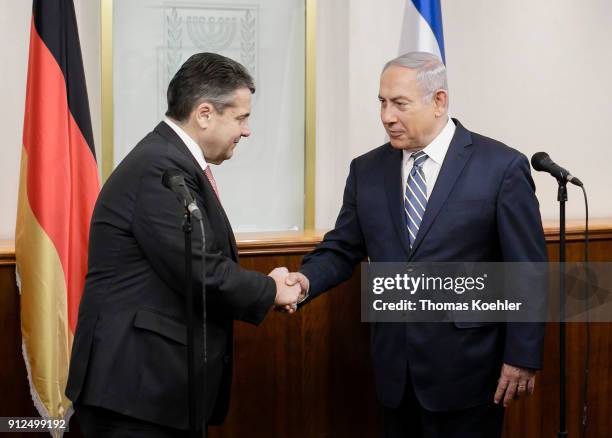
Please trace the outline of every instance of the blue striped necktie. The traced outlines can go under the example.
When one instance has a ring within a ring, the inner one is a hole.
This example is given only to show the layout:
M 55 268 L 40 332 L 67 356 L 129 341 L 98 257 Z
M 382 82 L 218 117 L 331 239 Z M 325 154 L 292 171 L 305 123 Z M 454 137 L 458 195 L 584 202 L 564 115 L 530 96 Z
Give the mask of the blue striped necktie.
M 414 161 L 413 166 L 406 180 L 404 198 L 403 204 L 406 217 L 406 222 L 411 248 L 414 243 L 421 223 L 424 215 L 427 203 L 427 189 L 425 175 L 422 166 L 428 157 L 424 152 L 420 151 L 411 155 Z

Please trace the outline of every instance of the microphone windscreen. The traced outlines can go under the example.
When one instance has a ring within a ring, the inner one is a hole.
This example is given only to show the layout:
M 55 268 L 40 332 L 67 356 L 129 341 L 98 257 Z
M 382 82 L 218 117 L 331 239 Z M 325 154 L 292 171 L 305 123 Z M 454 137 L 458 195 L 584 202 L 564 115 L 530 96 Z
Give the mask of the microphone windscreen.
M 541 171 L 546 170 L 545 163 L 549 162 L 550 158 L 548 154 L 544 152 L 537 152 L 532 156 L 531 160 L 531 164 L 533 168 L 537 171 Z
M 169 188 L 173 188 L 171 186 L 171 180 L 176 177 L 178 176 L 182 176 L 182 173 L 176 169 L 169 169 L 164 172 L 164 173 L 162 177 L 162 183 L 165 187 Z

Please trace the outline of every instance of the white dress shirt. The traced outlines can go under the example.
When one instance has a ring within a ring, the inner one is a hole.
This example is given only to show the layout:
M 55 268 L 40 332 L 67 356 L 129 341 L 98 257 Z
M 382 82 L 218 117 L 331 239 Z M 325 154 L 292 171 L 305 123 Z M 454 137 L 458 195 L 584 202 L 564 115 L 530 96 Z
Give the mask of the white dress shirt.
M 434 140 L 422 150 L 428 157 L 423 164 L 423 169 L 425 176 L 425 180 L 427 188 L 427 198 L 428 200 L 433 189 L 443 162 L 456 128 L 454 122 L 449 118 L 447 124 Z M 412 152 L 403 150 L 402 169 L 402 193 L 404 193 L 408 176 L 413 166 L 414 161 L 411 156 Z
M 204 171 L 208 165 L 205 159 L 204 154 L 202 150 L 198 145 L 183 129 L 170 119 L 167 116 L 164 120 L 165 123 L 173 129 L 185 144 L 191 153 L 202 169 Z

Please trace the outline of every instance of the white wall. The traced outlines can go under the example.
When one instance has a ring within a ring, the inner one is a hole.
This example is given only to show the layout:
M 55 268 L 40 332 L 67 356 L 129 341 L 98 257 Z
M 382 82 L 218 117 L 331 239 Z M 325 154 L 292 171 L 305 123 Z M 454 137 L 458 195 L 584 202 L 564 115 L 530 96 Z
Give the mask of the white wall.
M 353 112 L 349 99 L 349 19 L 348 15 L 350 0 L 337 0 L 333 1 L 319 1 L 317 5 L 317 64 L 316 75 L 317 79 L 316 138 L 317 147 L 316 156 L 315 196 L 316 200 L 315 222 L 319 228 L 323 224 L 329 228 L 329 217 L 337 213 L 348 168 L 347 164 L 353 154 L 350 148 L 349 133 L 349 125 Z
M 460 119 L 467 128 L 502 141 L 518 149 L 530 157 L 534 152 L 544 150 L 582 179 L 588 189 L 591 217 L 612 217 L 612 182 L 607 176 L 607 167 L 612 160 L 612 140 L 608 126 L 612 111 L 610 80 L 612 76 L 612 3 L 604 0 L 577 2 L 570 0 L 541 0 L 536 2 L 525 0 L 443 0 L 442 4 L 452 115 Z M 329 7 L 320 2 L 320 15 L 334 15 L 320 18 L 318 44 L 330 53 L 318 62 L 319 102 L 335 102 L 333 111 L 318 108 L 326 114 L 318 117 L 317 184 L 317 227 L 327 228 L 333 225 L 341 203 L 342 189 L 337 180 L 346 177 L 350 159 L 383 143 L 384 135 L 379 118 L 376 96 L 380 69 L 385 62 L 398 54 L 403 6 L 402 0 L 385 0 L 383 9 L 380 2 L 353 0 L 342 10 Z M 544 219 L 557 219 L 556 182 L 543 173 L 533 173 Z M 581 192 L 572 186 L 569 191 L 568 218 L 582 218 L 584 213 Z M 330 87 L 339 71 L 346 71 L 345 85 L 348 89 L 348 101 L 343 87 Z M 322 38 L 347 41 L 344 46 L 336 43 L 330 47 Z M 341 128 L 343 139 L 338 133 L 330 134 L 335 126 Z M 329 155 L 332 165 L 325 163 Z M 342 156 L 338 149 L 347 152 Z
M 385 8 L 380 8 L 381 2 L 376 3 L 365 0 L 345 0 L 329 2 L 318 1 L 317 44 L 317 140 L 316 181 L 316 228 L 325 229 L 333 226 L 341 204 L 343 191 L 351 159 L 385 142 L 385 133 L 380 122 L 377 96 L 380 70 L 386 61 L 397 56 L 402 19 L 404 0 L 385 0 Z
M 470 128 L 503 141 L 529 156 L 538 151 L 547 151 L 556 162 L 566 167 L 583 181 L 587 189 L 591 217 L 612 217 L 612 180 L 608 177 L 612 156 L 612 138 L 609 127 L 612 114 L 612 92 L 610 85 L 612 74 L 612 2 L 605 0 L 576 1 L 572 0 L 498 0 L 493 2 L 485 0 L 445 1 L 443 6 L 447 60 L 453 112 Z M 558 218 L 557 185 L 553 178 L 544 173 L 533 172 L 543 218 Z M 569 190 L 568 217 L 581 219 L 584 215 L 582 192 L 572 185 Z
M 31 2 L 23 1 L 0 0 L 0 66 L 0 116 L 2 136 L 2 149 L 0 163 L 0 182 L 2 189 L 0 193 L 0 239 L 13 239 L 17 201 L 19 173 L 19 167 L 22 145 L 22 132 L 24 112 L 30 20 L 31 20 Z
M 503 141 L 529 155 L 540 150 L 548 151 L 555 161 L 565 165 L 587 184 L 592 217 L 612 217 L 611 188 L 606 169 L 612 160 L 612 141 L 608 126 L 612 113 L 612 95 L 609 84 L 612 73 L 612 26 L 612 2 L 597 0 L 578 2 L 571 0 L 460 0 L 443 0 L 442 5 L 452 113 L 468 128 Z M 384 133 L 379 120 L 377 97 L 379 72 L 384 62 L 398 54 L 404 0 L 373 2 L 366 0 L 328 0 L 318 2 L 317 123 L 316 225 L 322 229 L 332 226 L 338 212 L 350 159 L 383 143 Z M 0 0 L 0 88 L 3 146 L 0 164 L 0 239 L 13 237 L 21 147 L 31 1 Z M 100 148 L 99 0 L 75 0 L 87 81 L 96 149 Z M 556 184 L 548 175 L 534 173 L 544 218 L 557 218 Z M 581 194 L 573 187 L 569 191 L 568 217 L 579 218 L 583 215 Z
M 14 235 L 19 177 L 19 168 L 22 146 L 22 137 L 30 28 L 32 1 L 0 0 L 0 76 L 0 118 L 3 137 L 0 159 L 0 184 L 2 188 L 0 192 L 0 239 L 13 239 Z M 98 157 L 100 157 L 100 64 L 99 59 L 100 5 L 99 0 L 75 0 L 75 9 L 78 23 L 91 111 L 94 137 Z

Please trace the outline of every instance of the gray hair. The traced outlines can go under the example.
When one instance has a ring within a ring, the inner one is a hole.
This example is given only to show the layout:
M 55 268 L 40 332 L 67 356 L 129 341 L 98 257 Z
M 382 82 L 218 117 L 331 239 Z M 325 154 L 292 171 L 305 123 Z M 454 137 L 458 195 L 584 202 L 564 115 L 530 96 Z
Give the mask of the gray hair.
M 427 52 L 409 52 L 398 57 L 386 63 L 382 71 L 383 72 L 388 68 L 392 66 L 399 66 L 417 71 L 416 79 L 423 96 L 423 100 L 429 100 L 437 90 L 444 90 L 448 93 L 447 77 L 445 65 L 437 56 Z

